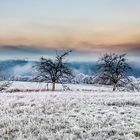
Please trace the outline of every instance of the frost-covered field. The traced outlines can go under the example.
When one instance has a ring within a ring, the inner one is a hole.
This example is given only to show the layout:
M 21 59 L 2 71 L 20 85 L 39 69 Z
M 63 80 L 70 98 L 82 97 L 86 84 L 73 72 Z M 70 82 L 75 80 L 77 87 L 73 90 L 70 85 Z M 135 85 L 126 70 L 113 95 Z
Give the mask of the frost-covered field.
M 92 86 L 83 86 L 83 85 L 79 88 L 82 90 L 66 91 L 62 91 L 52 92 L 48 91 L 44 92 L 28 92 L 6 93 L 0 93 L 0 139 L 3 140 L 67 140 L 76 140 L 80 139 L 99 140 L 140 140 L 140 93 L 134 93 L 120 92 L 112 93 L 108 87 L 108 91 L 94 91 Z M 89 91 L 83 91 L 82 89 L 89 89 Z M 13 87 L 20 86 L 16 83 Z M 21 86 L 25 87 L 22 83 Z M 30 87 L 34 87 L 32 84 Z
M 83 84 L 67 84 L 69 85 L 65 85 L 67 86 L 71 89 L 69 90 L 76 91 L 102 91 L 100 92 L 105 91 L 112 91 L 112 87 L 110 86 L 97 85 Z M 24 91 L 27 90 L 36 90 L 41 89 L 39 90 L 46 89 L 47 89 L 47 85 L 46 83 L 32 82 L 13 82 L 12 85 L 9 90 L 14 89 L 19 89 Z M 57 84 L 56 86 L 56 90 L 63 90 L 63 88 L 61 84 Z M 49 90 L 50 88 L 50 91 L 52 86 L 50 82 L 48 85 Z

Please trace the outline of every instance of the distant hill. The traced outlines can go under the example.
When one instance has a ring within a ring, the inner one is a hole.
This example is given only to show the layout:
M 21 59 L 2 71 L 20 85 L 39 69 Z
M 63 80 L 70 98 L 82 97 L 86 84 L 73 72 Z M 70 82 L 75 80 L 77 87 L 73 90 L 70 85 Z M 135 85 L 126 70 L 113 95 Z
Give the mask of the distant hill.
M 37 64 L 39 62 L 35 61 L 19 60 L 7 60 L 5 61 L 0 61 L 0 70 L 4 72 L 6 76 L 7 75 L 9 78 L 9 74 L 11 76 L 23 77 L 21 76 L 26 77 L 31 77 L 33 75 L 34 71 L 32 67 L 33 66 Z M 78 74 L 78 73 L 82 73 L 88 75 L 93 75 L 95 74 L 97 70 L 96 69 L 96 64 L 94 63 L 88 62 L 90 63 L 86 62 L 73 62 L 69 63 L 69 64 L 71 68 L 72 68 L 74 72 Z M 136 77 L 140 77 L 140 68 L 139 68 L 135 65 L 133 65 L 129 64 L 133 67 L 133 71 L 130 71 L 128 74 L 128 75 Z

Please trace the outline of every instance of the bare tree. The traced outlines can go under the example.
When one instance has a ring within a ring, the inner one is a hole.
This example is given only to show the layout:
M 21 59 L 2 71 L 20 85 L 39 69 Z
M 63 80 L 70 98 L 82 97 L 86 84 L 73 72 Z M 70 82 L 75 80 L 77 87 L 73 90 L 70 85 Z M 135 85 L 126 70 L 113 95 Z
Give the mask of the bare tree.
M 115 91 L 118 86 L 119 82 L 120 82 L 124 79 L 127 79 L 129 82 L 129 79 L 127 75 L 128 70 L 132 69 L 131 68 L 127 62 L 126 55 L 127 54 L 124 54 L 120 55 L 116 54 L 112 53 L 114 54 L 106 54 L 102 57 L 99 60 L 97 65 L 99 72 L 99 78 L 100 78 L 104 81 L 108 81 L 108 79 L 113 86 L 113 91 Z
M 67 79 L 68 80 L 70 80 L 72 77 L 73 76 L 72 71 L 69 67 L 68 63 L 65 62 L 65 58 L 68 56 L 71 51 L 72 50 L 65 50 L 67 51 L 62 51 L 56 52 L 55 60 L 49 59 L 42 57 L 40 60 L 39 64 L 37 66 L 37 70 L 39 73 L 39 77 L 44 79 L 42 80 L 46 81 L 44 80 L 51 82 L 52 84 L 52 91 L 56 90 L 55 89 L 55 86 L 57 82 L 62 83 L 63 83 L 63 81 Z

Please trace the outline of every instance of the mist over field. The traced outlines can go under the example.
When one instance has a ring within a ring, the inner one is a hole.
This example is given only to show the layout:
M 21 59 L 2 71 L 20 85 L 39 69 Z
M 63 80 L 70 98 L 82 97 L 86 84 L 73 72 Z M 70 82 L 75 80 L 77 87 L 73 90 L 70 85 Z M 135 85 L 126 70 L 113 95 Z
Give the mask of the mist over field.
M 6 60 L 4 61 L 0 61 L 0 65 L 1 71 L 3 71 L 9 78 L 9 74 L 10 76 L 23 77 L 21 76 L 31 78 L 33 75 L 35 71 L 36 70 L 32 67 L 38 64 L 38 61 L 34 61 L 20 60 Z M 70 68 L 75 72 L 73 73 L 77 74 L 81 73 L 87 75 L 94 75 L 92 76 L 96 75 L 97 69 L 97 64 L 94 62 L 69 62 L 69 63 Z M 139 78 L 140 76 L 140 72 L 139 74 L 140 69 L 139 65 L 135 64 L 131 64 L 130 62 L 130 64 L 133 68 L 133 70 L 129 71 L 128 74 L 129 76 L 133 76 L 137 78 Z

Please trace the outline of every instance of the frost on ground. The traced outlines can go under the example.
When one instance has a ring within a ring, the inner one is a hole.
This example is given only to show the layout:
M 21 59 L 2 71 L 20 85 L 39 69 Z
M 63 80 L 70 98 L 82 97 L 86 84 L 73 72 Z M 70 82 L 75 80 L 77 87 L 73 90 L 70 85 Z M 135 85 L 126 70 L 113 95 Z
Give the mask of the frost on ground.
M 140 140 L 140 93 L 130 93 L 124 92 L 120 93 L 104 92 L 70 91 L 65 92 L 40 92 L 18 93 L 0 93 L 0 139 L 3 140 L 67 140 L 76 140 L 80 139 L 97 140 Z

